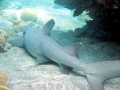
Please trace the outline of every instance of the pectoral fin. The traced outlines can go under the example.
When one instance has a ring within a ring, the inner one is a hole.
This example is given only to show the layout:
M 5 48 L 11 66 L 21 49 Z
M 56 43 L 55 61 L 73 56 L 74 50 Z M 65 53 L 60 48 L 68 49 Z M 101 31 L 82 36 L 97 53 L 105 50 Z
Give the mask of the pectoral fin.
M 11 38 L 6 41 L 11 44 L 13 46 L 24 47 L 23 39 L 23 35 L 22 37 L 16 38 Z
M 50 61 L 50 59 L 49 59 L 43 55 L 39 55 L 36 60 L 36 61 L 38 64 L 45 63 Z
M 62 64 L 59 64 L 61 73 L 66 74 L 68 75 L 72 69 L 72 68 Z

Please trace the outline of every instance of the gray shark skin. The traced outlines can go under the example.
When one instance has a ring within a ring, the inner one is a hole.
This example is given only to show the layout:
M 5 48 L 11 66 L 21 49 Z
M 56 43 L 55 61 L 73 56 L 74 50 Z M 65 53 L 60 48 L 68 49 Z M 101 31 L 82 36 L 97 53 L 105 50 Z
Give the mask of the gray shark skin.
M 22 45 L 23 43 L 27 51 L 33 56 L 37 58 L 36 61 L 39 63 L 44 63 L 49 61 L 53 61 L 59 64 L 60 68 L 60 71 L 65 74 L 69 74 L 70 70 L 72 69 L 76 69 L 80 70 L 84 72 L 88 82 L 92 90 L 104 90 L 104 81 L 110 79 L 115 78 L 120 76 L 120 60 L 108 61 L 96 62 L 90 63 L 86 63 L 82 60 L 79 59 L 77 53 L 78 48 L 80 47 L 81 43 L 79 42 L 74 43 L 65 47 L 62 47 L 55 42 L 50 36 L 50 32 L 53 27 L 55 23 L 56 22 L 52 19 L 46 23 L 42 29 L 43 30 L 40 30 L 36 28 L 30 26 L 26 26 L 24 29 L 24 34 L 22 39 L 18 39 L 7 41 L 13 45 L 18 46 L 24 46 Z M 22 40 L 20 45 L 18 45 L 18 40 Z

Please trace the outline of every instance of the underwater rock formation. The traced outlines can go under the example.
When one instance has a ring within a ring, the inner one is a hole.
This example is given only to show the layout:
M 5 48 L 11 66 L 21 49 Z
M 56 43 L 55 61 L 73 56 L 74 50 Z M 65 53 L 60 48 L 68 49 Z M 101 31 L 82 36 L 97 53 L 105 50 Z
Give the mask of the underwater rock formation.
M 0 52 L 4 52 L 10 49 L 11 48 L 11 44 L 10 44 L 6 42 L 7 36 L 6 32 L 0 29 Z
M 14 22 L 13 22 L 11 31 L 9 35 L 10 37 L 15 35 L 16 33 L 21 32 L 23 31 L 23 27 L 26 26 L 33 26 L 38 28 L 42 27 L 43 23 L 43 21 L 38 18 L 37 18 L 36 22 L 30 21 L 24 22 L 24 21 L 20 19 L 21 20 L 14 20 Z
M 0 21 L 0 29 L 4 30 L 8 35 L 11 31 L 12 27 L 12 23 L 7 21 Z
M 29 26 L 34 26 L 39 28 L 40 26 L 41 28 L 44 23 L 42 19 L 36 17 L 38 16 L 31 10 L 27 9 L 27 11 L 25 8 L 25 13 L 22 15 L 23 19 L 22 21 L 22 19 L 18 19 L 18 15 L 17 17 L 16 13 L 10 13 L 9 11 L 1 10 L 0 11 L 0 29 L 4 30 L 6 32 L 8 36 L 13 36 L 17 34 L 15 33 L 21 32 L 24 26 L 28 25 Z M 28 14 L 28 18 L 26 15 Z M 24 21 L 25 18 L 26 21 Z M 27 14 L 25 14 L 26 12 Z
M 35 12 L 29 9 L 26 9 L 22 10 L 20 17 L 23 21 L 28 22 L 26 21 L 31 21 L 35 22 L 37 18 L 37 16 Z
M 11 89 L 7 88 L 6 83 L 7 77 L 4 73 L 0 72 L 0 90 L 9 90 Z
M 120 1 L 118 0 L 96 0 L 97 2 L 102 4 L 105 8 L 112 8 L 117 9 L 120 5 Z
M 88 37 L 96 38 L 103 41 L 115 41 L 119 42 L 120 36 L 119 29 L 120 29 L 119 25 L 120 27 L 120 7 L 119 9 L 120 5 L 120 1 L 116 0 L 55 0 L 54 2 L 55 4 L 59 4 L 65 6 L 65 8 L 68 8 L 72 10 L 74 9 L 74 13 L 73 16 L 76 16 L 80 15 L 83 11 L 89 11 L 89 16 L 94 20 L 86 21 L 86 22 L 89 29 L 89 30 L 93 30 L 94 28 L 94 34 L 93 34 Z
M 6 12 L 2 10 L 0 10 L 0 21 L 6 21 L 13 22 L 13 21 L 18 19 L 17 15 L 14 13 Z
M 25 25 L 25 23 L 21 20 L 15 20 L 13 23 L 11 31 L 12 31 L 11 34 L 16 33 L 22 30 Z

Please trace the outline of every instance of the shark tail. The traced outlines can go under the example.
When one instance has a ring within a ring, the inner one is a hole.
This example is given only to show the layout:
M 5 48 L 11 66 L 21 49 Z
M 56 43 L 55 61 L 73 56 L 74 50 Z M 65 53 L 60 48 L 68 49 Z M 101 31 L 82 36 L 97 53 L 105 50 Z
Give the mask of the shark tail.
M 85 74 L 88 82 L 92 90 L 104 90 L 104 83 L 105 81 L 113 78 L 120 77 L 120 60 L 116 60 L 112 61 L 106 61 L 98 62 L 88 63 L 85 70 Z
M 87 74 L 86 77 L 89 84 L 92 90 L 104 90 L 104 80 L 102 79 L 98 76 Z

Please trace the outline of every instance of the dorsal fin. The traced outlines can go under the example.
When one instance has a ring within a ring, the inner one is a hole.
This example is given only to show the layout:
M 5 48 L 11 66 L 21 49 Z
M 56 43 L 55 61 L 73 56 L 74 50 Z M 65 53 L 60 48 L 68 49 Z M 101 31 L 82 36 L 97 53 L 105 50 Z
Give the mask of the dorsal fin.
M 43 29 L 44 34 L 49 35 L 50 37 L 50 32 L 54 25 L 55 25 L 55 21 L 52 19 L 50 20 L 44 25 L 42 31 Z
M 68 54 L 73 56 L 78 57 L 77 51 L 82 43 L 81 42 L 77 42 L 72 44 L 71 44 L 64 47 L 64 51 L 68 53 Z

